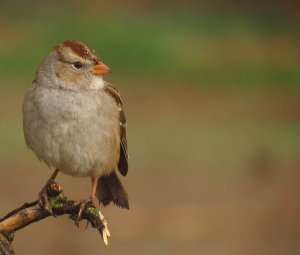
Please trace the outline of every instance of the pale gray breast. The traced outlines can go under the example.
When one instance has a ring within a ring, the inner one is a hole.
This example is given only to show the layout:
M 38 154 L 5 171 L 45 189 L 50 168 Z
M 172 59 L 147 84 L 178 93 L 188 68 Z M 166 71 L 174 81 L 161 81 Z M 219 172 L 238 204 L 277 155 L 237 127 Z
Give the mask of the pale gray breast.
M 29 115 L 24 121 L 24 130 L 27 143 L 30 148 L 36 153 L 39 158 L 43 160 L 50 166 L 56 167 L 68 174 L 76 176 L 97 175 L 109 172 L 115 168 L 117 164 L 119 151 L 114 148 L 118 148 L 119 140 L 118 126 L 119 124 L 119 113 L 116 105 L 113 99 L 102 90 L 78 91 L 73 91 L 58 89 L 40 88 L 36 88 L 35 92 L 32 92 L 31 99 L 31 103 L 28 103 Z

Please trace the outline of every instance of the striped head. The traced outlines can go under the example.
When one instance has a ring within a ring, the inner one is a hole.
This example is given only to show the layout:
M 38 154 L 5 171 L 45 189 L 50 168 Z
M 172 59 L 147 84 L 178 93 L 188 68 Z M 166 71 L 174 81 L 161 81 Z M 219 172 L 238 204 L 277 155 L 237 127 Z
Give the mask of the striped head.
M 100 86 L 103 81 L 102 76 L 108 74 L 110 70 L 102 61 L 95 51 L 85 44 L 75 40 L 68 40 L 56 46 L 40 66 L 37 72 L 37 80 L 42 84 L 46 82 L 49 87 L 57 86 L 69 89 L 80 89 L 78 88 L 86 89 L 95 86 Z

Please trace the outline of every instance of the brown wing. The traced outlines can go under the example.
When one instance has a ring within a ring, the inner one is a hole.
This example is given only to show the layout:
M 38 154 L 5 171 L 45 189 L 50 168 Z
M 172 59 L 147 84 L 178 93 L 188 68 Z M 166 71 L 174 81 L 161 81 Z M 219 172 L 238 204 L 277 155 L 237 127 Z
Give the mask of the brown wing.
M 105 88 L 104 88 L 107 93 L 111 95 L 110 96 L 114 98 L 118 106 L 120 111 L 119 115 L 120 131 L 120 156 L 118 164 L 118 168 L 120 172 L 125 177 L 128 171 L 128 155 L 127 151 L 128 151 L 126 135 L 126 124 L 127 126 L 125 114 L 123 108 L 122 100 L 119 92 L 116 88 L 109 84 L 106 84 Z

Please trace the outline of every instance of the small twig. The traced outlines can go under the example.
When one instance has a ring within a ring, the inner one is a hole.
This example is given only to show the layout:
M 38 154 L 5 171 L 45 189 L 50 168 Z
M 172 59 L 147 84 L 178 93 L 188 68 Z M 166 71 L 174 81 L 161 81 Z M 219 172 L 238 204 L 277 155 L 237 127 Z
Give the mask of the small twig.
M 13 248 L 11 246 L 11 242 L 8 240 L 9 238 L 3 234 L 0 233 L 0 255 L 13 255 L 15 254 Z
M 2 218 L 0 218 L 0 222 L 1 222 L 15 214 L 24 209 L 35 205 L 38 204 L 39 200 L 35 200 L 35 201 L 28 203 L 24 203 L 21 207 L 17 208 L 14 210 L 10 212 Z
M 0 255 L 14 254 L 10 244 L 13 240 L 13 233 L 33 223 L 52 215 L 41 205 L 39 199 L 30 203 L 26 203 L 20 207 L 11 211 L 7 215 L 0 219 Z M 68 214 L 70 219 L 72 219 L 76 224 L 77 217 L 80 207 L 80 202 L 68 199 L 63 193 L 59 185 L 56 182 L 52 181 L 47 184 L 47 192 L 52 210 L 54 216 L 58 216 Z M 107 237 L 111 236 L 107 227 L 107 223 L 99 209 L 95 207 L 91 201 L 86 206 L 82 214 L 82 219 L 86 219 L 90 223 L 92 227 L 97 229 L 100 233 L 106 246 L 108 243 Z

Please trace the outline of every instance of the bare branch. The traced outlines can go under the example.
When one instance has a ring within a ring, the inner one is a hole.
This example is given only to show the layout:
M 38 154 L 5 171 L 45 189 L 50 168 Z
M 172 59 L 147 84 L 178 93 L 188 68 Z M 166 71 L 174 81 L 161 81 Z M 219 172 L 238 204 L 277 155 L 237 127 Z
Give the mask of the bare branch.
M 40 205 L 39 200 L 37 200 L 30 203 L 26 203 L 20 207 L 11 211 L 7 215 L 0 219 L 0 255 L 14 254 L 10 244 L 13 240 L 13 233 L 33 223 L 48 217 L 52 215 L 50 212 L 44 209 L 44 207 Z M 46 188 L 53 214 L 54 217 L 62 215 L 68 214 L 70 219 L 76 223 L 78 213 L 79 213 L 81 203 L 73 200 L 69 200 L 63 193 L 59 185 L 55 181 L 50 181 Z M 90 223 L 92 227 L 97 229 L 100 233 L 106 246 L 108 243 L 107 237 L 111 236 L 107 227 L 107 223 L 99 209 L 90 201 L 86 206 L 82 214 L 82 219 L 86 219 Z

